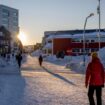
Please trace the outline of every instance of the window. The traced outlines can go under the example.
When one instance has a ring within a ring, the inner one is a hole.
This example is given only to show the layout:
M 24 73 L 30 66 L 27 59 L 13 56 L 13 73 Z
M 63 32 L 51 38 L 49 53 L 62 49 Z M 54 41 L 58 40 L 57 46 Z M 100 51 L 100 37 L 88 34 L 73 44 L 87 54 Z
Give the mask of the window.
M 15 12 L 14 11 L 13 16 L 18 16 L 18 14 L 19 13 Z
M 52 43 L 51 39 L 49 42 L 48 40 L 48 43 Z
M 73 52 L 80 52 L 80 49 L 78 48 L 76 48 L 71 51 Z
M 92 43 L 96 41 L 95 40 L 91 40 Z
M 17 22 L 18 20 L 18 18 L 17 17 L 13 17 L 13 20 Z
M 8 19 L 8 15 L 3 14 L 2 17 L 2 19 L 6 19 L 7 20 Z
M 86 53 L 89 53 L 90 51 L 89 47 L 88 49 L 87 47 L 85 50 Z
M 92 52 L 98 51 L 98 48 L 92 48 L 91 51 Z
M 48 53 L 51 54 L 52 52 L 52 50 L 50 49 L 48 49 Z
M 8 26 L 8 24 L 4 23 L 1 25 L 7 28 Z
M 80 40 L 78 39 L 72 39 L 72 42 L 80 42 Z
M 18 23 L 17 22 L 13 22 L 14 27 L 15 26 L 18 26 Z
M 86 42 L 89 42 L 89 40 L 86 40 Z
M 84 49 L 81 49 L 82 54 L 84 51 Z
M 83 40 L 80 41 L 83 43 Z
M 3 9 L 3 11 L 2 9 L 3 15 L 9 16 L 10 15 L 8 10 L 7 9 Z
M 8 19 L 4 19 L 2 20 L 3 24 L 9 24 L 9 20 Z

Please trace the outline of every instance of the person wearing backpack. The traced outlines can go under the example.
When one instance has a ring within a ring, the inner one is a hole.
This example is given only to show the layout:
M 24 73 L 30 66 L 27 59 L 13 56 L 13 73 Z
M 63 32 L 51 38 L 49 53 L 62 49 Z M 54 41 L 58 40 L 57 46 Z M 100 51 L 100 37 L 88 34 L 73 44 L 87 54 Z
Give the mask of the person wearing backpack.
M 95 51 L 93 54 L 92 52 L 92 59 L 90 63 L 88 64 L 86 72 L 85 83 L 85 87 L 87 88 L 88 86 L 88 96 L 90 105 L 95 105 L 94 97 L 93 96 L 95 91 L 96 91 L 96 95 L 97 105 L 102 105 L 102 89 L 104 86 L 105 79 L 104 78 L 105 75 L 104 68 L 99 58 L 98 59 L 98 55 Z

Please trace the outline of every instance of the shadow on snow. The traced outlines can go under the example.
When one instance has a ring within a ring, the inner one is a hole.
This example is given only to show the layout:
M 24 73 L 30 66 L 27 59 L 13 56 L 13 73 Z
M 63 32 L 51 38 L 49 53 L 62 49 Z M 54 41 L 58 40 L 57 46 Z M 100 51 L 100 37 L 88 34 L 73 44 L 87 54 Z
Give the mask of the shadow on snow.
M 42 67 L 45 71 L 58 78 L 69 84 L 76 86 L 74 83 L 68 80 L 62 76 L 58 74 L 56 74 L 52 72 L 46 68 L 42 66 Z

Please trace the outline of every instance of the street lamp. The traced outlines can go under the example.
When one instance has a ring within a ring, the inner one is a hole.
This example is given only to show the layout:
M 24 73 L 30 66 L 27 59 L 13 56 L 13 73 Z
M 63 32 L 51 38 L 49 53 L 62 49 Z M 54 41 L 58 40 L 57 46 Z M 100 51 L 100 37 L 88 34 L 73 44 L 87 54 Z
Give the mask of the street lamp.
M 99 30 L 98 34 L 99 44 L 99 51 L 101 46 L 100 43 L 100 33 L 101 23 L 101 19 L 100 6 L 100 0 L 98 0 L 99 4 L 97 8 L 97 12 L 99 16 Z
M 90 15 L 86 17 L 84 26 L 83 37 L 83 57 L 84 67 L 85 65 L 85 56 L 86 52 L 85 47 L 85 31 L 88 18 L 92 17 L 93 15 L 94 17 L 94 13 L 91 13 Z

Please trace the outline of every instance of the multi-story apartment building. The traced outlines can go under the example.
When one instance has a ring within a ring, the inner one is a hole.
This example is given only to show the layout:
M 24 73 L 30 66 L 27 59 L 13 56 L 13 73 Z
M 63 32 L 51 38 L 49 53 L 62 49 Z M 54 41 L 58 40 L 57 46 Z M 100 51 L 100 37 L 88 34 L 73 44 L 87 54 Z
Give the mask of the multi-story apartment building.
M 12 50 L 15 51 L 13 50 L 17 48 L 17 44 L 16 44 L 18 40 L 17 37 L 17 36 L 19 32 L 19 13 L 18 9 L 15 9 L 4 5 L 0 5 L 0 26 L 4 26 L 11 34 L 12 39 L 11 44 Z
M 0 26 L 4 26 L 5 28 L 11 32 L 13 38 L 15 38 L 19 31 L 19 20 L 18 16 L 19 18 L 19 14 L 18 10 L 7 6 L 1 5 L 0 6 Z

